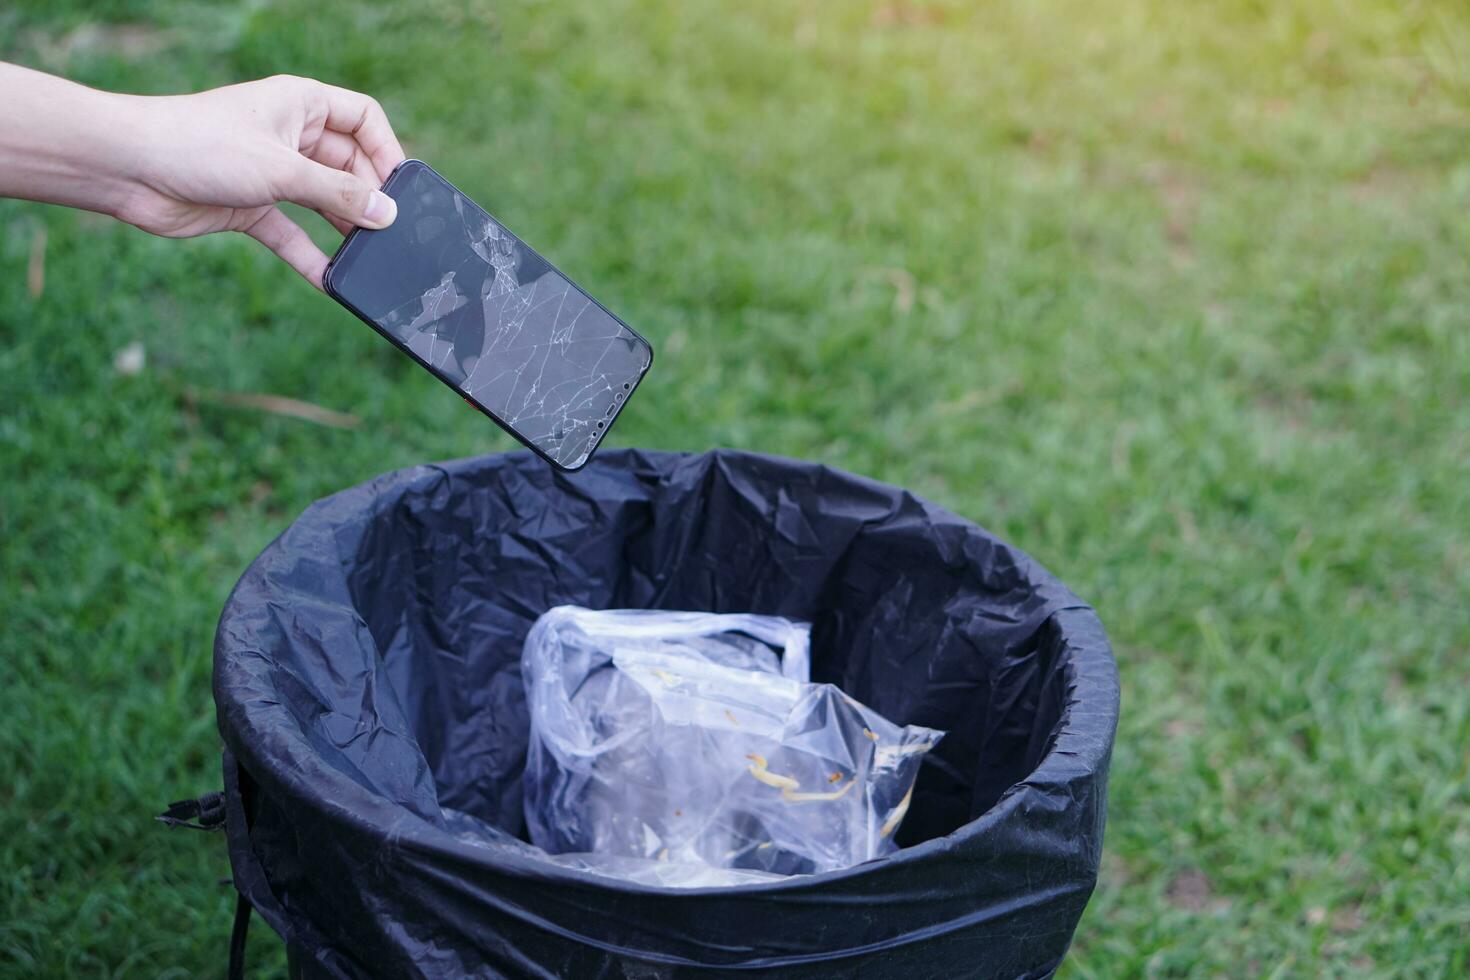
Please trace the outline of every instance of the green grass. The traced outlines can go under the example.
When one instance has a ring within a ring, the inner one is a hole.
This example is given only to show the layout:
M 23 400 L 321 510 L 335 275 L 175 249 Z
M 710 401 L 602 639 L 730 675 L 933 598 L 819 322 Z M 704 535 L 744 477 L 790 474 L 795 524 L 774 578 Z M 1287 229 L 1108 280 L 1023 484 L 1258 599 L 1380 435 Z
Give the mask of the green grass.
M 1101 884 L 1079 930 L 1065 976 L 1463 975 L 1470 970 L 1470 153 L 1470 9 L 1432 2 L 1073 0 L 963 4 L 603 0 L 579 5 L 471 0 L 371 5 L 329 0 L 258 0 L 241 6 L 114 0 L 104 17 L 143 31 L 78 33 L 90 5 L 34 3 L 0 10 L 0 56 L 130 91 L 177 91 L 290 70 L 374 92 L 412 153 L 430 161 L 652 339 L 660 358 L 612 441 L 685 450 L 730 446 L 808 457 L 908 486 L 988 526 L 1039 558 L 1098 608 L 1116 644 L 1125 691 Z M 0 973 L 20 976 L 220 974 L 231 906 L 222 840 L 154 825 L 160 805 L 221 782 L 208 668 L 214 617 L 248 560 L 313 499 L 399 465 L 512 448 L 512 442 L 245 238 L 165 242 L 87 215 L 0 201 L 0 752 Z M 219 403 L 210 392 L 273 392 L 362 416 L 361 428 L 344 432 Z M 138 340 L 148 353 L 140 376 L 114 372 L 113 352 Z M 27 257 L 45 229 L 45 292 L 28 294 Z M 279 942 L 257 926 L 251 961 L 281 969 Z

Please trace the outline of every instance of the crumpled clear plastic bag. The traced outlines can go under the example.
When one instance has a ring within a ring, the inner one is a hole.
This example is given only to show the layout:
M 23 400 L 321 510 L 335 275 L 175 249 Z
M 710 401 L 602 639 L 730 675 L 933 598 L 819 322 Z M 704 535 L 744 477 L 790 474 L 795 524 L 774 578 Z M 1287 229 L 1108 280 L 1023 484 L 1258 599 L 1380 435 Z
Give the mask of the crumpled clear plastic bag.
M 895 851 L 894 833 L 908 809 L 921 757 L 943 734 L 920 726 L 897 726 L 828 684 L 809 684 L 809 626 L 776 617 L 633 610 L 595 611 L 563 605 L 541 616 L 526 638 L 521 665 L 531 719 L 529 751 L 523 784 L 529 836 L 556 863 L 653 884 L 688 887 L 742 883 L 787 875 L 832 871 Z

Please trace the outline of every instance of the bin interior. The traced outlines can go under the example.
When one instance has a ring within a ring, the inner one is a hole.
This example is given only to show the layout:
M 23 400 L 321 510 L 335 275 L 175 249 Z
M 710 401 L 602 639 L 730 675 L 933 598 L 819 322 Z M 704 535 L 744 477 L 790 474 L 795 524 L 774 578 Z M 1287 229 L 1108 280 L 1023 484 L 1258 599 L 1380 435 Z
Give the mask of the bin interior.
M 683 487 L 639 469 L 563 476 L 514 468 L 456 474 L 383 500 L 349 564 L 347 590 L 377 649 L 379 682 L 373 696 L 397 699 L 432 775 L 440 803 L 476 816 L 525 839 L 520 783 L 528 738 L 528 718 L 519 673 L 520 646 L 536 617 L 555 605 L 763 613 L 812 622 L 813 680 L 833 683 L 897 723 L 925 725 L 948 733 L 925 761 L 898 843 L 907 846 L 949 833 L 983 812 L 1041 761 L 1063 712 L 1070 672 L 1051 613 L 1059 606 L 1055 583 L 1035 563 L 973 527 L 910 495 L 846 476 L 795 477 L 775 463 L 735 470 L 717 463 L 705 479 Z

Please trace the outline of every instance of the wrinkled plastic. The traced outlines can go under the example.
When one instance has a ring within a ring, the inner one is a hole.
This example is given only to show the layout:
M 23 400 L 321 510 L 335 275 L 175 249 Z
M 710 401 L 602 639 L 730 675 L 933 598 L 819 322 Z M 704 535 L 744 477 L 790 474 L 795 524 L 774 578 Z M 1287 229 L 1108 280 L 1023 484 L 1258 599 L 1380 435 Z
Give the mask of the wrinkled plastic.
M 583 867 L 632 868 L 635 881 L 654 873 L 638 861 L 689 866 L 659 879 L 685 888 L 747 883 L 746 870 L 785 875 L 834 871 L 895 851 L 893 836 L 907 811 L 921 759 L 943 734 L 924 727 L 895 725 L 828 684 L 809 684 L 809 625 L 777 617 L 635 610 L 597 611 L 564 605 L 545 613 L 527 634 L 521 664 L 530 715 L 530 741 L 525 776 L 525 815 L 532 844 L 554 854 L 581 854 Z
M 1095 882 L 1102 844 L 1107 773 L 1118 709 L 1117 672 L 1097 616 L 1035 561 L 964 519 L 903 491 L 815 464 L 726 451 L 698 455 L 604 450 L 576 475 L 559 474 L 528 454 L 493 456 L 394 472 L 314 504 L 253 562 L 226 603 L 215 641 L 214 690 L 225 753 L 227 828 L 233 882 L 287 943 L 298 976 L 683 978 L 735 974 L 798 978 L 1044 976 L 1058 966 Z M 648 887 L 527 855 L 522 788 L 530 723 L 519 664 L 525 635 L 541 613 L 564 603 L 594 608 L 696 609 L 776 615 L 811 623 L 811 679 L 837 686 L 892 721 L 947 733 L 924 758 L 895 854 L 839 871 L 713 889 Z M 446 808 L 500 834 L 464 837 Z

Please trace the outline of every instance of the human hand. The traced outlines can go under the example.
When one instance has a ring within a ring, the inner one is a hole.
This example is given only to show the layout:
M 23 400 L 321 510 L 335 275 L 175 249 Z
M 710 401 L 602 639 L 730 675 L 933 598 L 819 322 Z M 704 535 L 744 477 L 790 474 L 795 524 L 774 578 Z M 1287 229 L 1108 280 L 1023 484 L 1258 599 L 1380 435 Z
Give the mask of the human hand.
M 181 238 L 234 229 L 261 241 L 319 289 L 328 259 L 305 232 L 275 205 L 286 200 L 316 210 L 344 234 L 354 225 L 378 229 L 393 222 L 397 206 L 377 189 L 405 155 L 380 105 L 368 96 L 305 78 L 279 76 L 184 96 L 144 97 L 101 92 L 14 65 L 0 63 L 0 180 L 0 195 L 74 206 L 109 214 L 154 234 Z
M 397 205 L 378 188 L 405 156 L 382 108 L 368 96 L 305 78 L 278 76 L 189 95 L 135 100 L 138 140 L 135 152 L 123 167 L 124 190 L 114 216 L 151 233 L 169 237 L 188 237 L 226 230 L 241 231 L 260 241 L 319 289 L 328 259 L 305 231 L 275 205 L 286 200 L 316 210 L 345 235 L 354 226 L 382 228 L 394 221 Z

